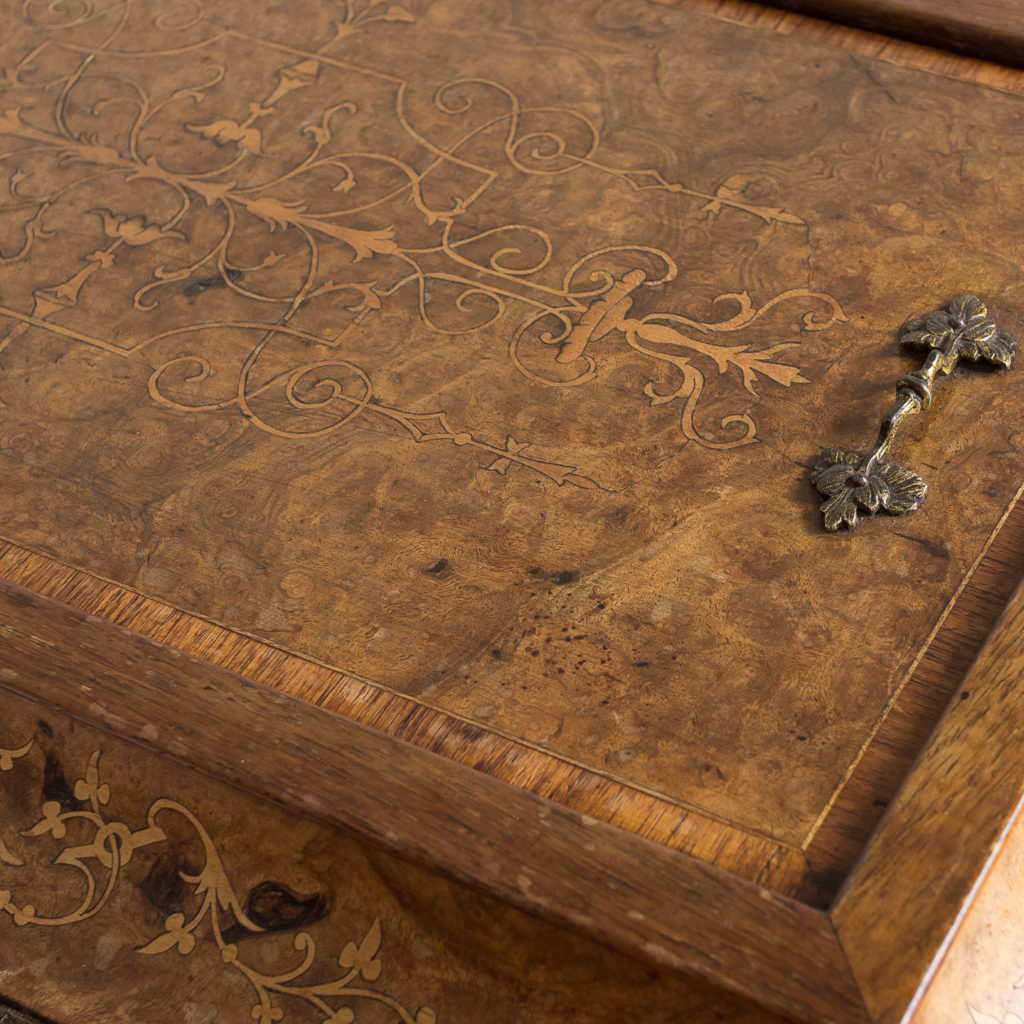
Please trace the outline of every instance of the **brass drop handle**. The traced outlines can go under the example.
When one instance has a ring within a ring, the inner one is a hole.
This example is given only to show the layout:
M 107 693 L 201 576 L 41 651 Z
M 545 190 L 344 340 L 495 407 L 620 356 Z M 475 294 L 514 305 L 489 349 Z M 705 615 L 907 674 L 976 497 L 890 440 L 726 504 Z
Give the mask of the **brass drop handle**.
M 820 505 L 826 530 L 834 531 L 843 525 L 853 528 L 860 519 L 880 511 L 896 515 L 912 512 L 924 501 L 928 487 L 917 473 L 884 460 L 904 419 L 929 408 L 935 377 L 950 374 L 960 359 L 1010 368 L 1015 352 L 1015 341 L 989 318 L 987 309 L 978 297 L 968 293 L 925 317 L 906 323 L 899 340 L 905 347 L 929 351 L 922 368 L 898 379 L 896 401 L 884 416 L 875 446 L 866 454 L 831 448 L 823 448 L 810 480 L 826 500 Z

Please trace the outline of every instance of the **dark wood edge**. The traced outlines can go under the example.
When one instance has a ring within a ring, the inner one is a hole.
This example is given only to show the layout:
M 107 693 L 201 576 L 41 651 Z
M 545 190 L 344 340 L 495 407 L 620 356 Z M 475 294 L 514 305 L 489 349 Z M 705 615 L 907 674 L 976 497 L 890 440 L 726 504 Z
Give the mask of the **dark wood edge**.
M 962 913 L 1024 806 L 1024 624 L 1024 585 L 1020 586 L 1007 606 L 928 743 L 887 812 L 861 859 L 851 872 L 830 915 L 872 1018 L 878 1024 L 898 1024 Z
M 696 975 L 787 1015 L 819 1024 L 867 1024 L 863 1004 L 827 915 L 713 867 L 306 704 L 5 581 L 0 584 L 0 699 L 5 688 L 173 757 L 244 790 L 362 838 L 550 920 L 581 931 L 639 957 Z
M 806 43 L 841 48 L 849 53 L 902 67 L 908 67 L 1014 94 L 1024 94 L 1024 77 L 1017 68 L 926 46 L 887 34 L 869 31 L 749 0 L 647 0 L 652 3 L 684 8 L 698 14 L 763 31 L 773 32 Z
M 38 1016 L 33 1015 L 8 1003 L 1 993 L 0 995 L 0 1024 L 46 1024 L 48 1023 Z
M 909 41 L 917 44 L 1017 67 L 1024 67 L 1024 14 L 1014 0 L 992 0 L 980 7 L 971 0 L 961 3 L 948 2 L 940 4 L 933 0 L 760 0 L 765 4 L 832 22 Z

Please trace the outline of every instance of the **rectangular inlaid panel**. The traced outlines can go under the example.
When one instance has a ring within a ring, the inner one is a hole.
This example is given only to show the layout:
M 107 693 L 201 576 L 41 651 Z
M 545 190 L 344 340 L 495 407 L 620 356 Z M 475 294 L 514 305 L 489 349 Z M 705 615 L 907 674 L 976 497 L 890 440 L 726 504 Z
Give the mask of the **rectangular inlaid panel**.
M 465 1 L 273 5 L 83 3 L 5 5 L 0 383 L 1 532 L 7 539 L 591 770 L 790 844 L 806 838 L 1009 506 L 1021 480 L 1017 375 L 963 369 L 939 387 L 932 409 L 906 429 L 895 455 L 925 475 L 931 494 L 921 512 L 826 536 L 807 473 L 821 447 L 869 444 L 898 377 L 920 364 L 895 344 L 899 325 L 968 290 L 984 295 L 1003 327 L 1016 328 L 1024 231 L 1020 98 L 644 2 L 495 5 Z

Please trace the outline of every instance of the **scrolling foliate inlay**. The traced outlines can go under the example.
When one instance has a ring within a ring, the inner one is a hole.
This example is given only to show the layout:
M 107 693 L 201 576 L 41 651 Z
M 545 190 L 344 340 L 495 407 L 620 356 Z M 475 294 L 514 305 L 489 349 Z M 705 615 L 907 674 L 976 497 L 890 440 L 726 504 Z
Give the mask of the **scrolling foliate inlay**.
M 38 36 L 3 72 L 0 166 L 7 167 L 0 252 L 7 275 L 24 270 L 23 308 L 0 294 L 0 314 L 15 322 L 0 339 L 0 351 L 37 328 L 148 365 L 151 399 L 180 413 L 235 411 L 270 435 L 291 439 L 328 435 L 359 419 L 392 427 L 418 443 L 442 442 L 479 451 L 485 468 L 503 474 L 518 465 L 559 484 L 598 487 L 579 467 L 533 455 L 538 439 L 518 440 L 510 429 L 474 428 L 459 411 L 381 394 L 382 367 L 367 364 L 365 339 L 391 337 L 404 326 L 388 317 L 397 301 L 413 307 L 416 326 L 457 349 L 466 337 L 492 328 L 529 390 L 579 388 L 597 380 L 612 345 L 623 346 L 652 371 L 637 400 L 679 406 L 679 430 L 686 439 L 709 449 L 730 449 L 758 439 L 753 410 L 761 381 L 786 387 L 806 383 L 791 351 L 800 341 L 766 346 L 722 343 L 782 306 L 802 317 L 803 330 L 821 331 L 847 318 L 835 298 L 798 285 L 755 304 L 747 292 L 724 290 L 715 301 L 722 317 L 704 320 L 674 311 L 634 313 L 634 305 L 680 277 L 675 257 L 641 238 L 569 253 L 555 239 L 562 226 L 501 219 L 517 200 L 502 189 L 548 188 L 568 174 L 595 173 L 632 201 L 676 196 L 682 214 L 695 202 L 706 218 L 745 217 L 783 232 L 807 230 L 802 219 L 780 207 L 749 201 L 741 173 L 706 191 L 666 179 L 656 168 L 622 166 L 608 158 L 595 119 L 569 107 L 525 104 L 503 83 L 470 76 L 445 83 L 427 100 L 404 78 L 336 56 L 354 32 L 408 32 L 408 46 L 417 46 L 415 15 L 401 5 L 346 3 L 319 50 L 302 51 L 221 28 L 192 5 L 132 3 L 47 5 L 28 0 L 24 9 Z M 748 397 L 712 431 L 697 425 L 698 406 L 715 374 L 738 380 Z M 95 323 L 76 314 L 89 289 L 130 306 L 131 320 L 113 337 L 97 337 Z M 43 279 L 45 246 L 56 239 L 81 257 L 77 269 L 56 279 Z M 446 131 L 422 129 L 416 112 L 426 104 Z M 137 48 L 140 20 L 146 37 L 165 45 Z
M 262 1024 L 289 1020 L 288 1006 L 312 1009 L 325 1024 L 358 1024 L 361 1007 L 376 1006 L 398 1024 L 436 1024 L 437 1014 L 425 1005 L 413 1013 L 387 992 L 368 987 L 381 976 L 381 921 L 375 920 L 361 939 L 344 944 L 327 981 L 323 961 L 314 938 L 306 931 L 296 931 L 293 942 L 298 961 L 271 975 L 250 962 L 236 939 L 267 933 L 236 893 L 215 842 L 201 821 L 183 804 L 168 798 L 153 800 L 140 827 L 110 818 L 105 808 L 111 801 L 112 789 L 99 775 L 100 751 L 94 751 L 83 775 L 73 785 L 74 803 L 46 800 L 39 819 L 20 836 L 41 843 L 63 843 L 57 855 L 45 862 L 64 878 L 51 877 L 46 900 L 85 889 L 77 905 L 47 913 L 32 903 L 19 901 L 10 879 L 18 880 L 16 869 L 28 867 L 24 859 L 15 855 L 0 837 L 0 882 L 0 914 L 7 914 L 17 927 L 61 928 L 81 923 L 111 908 L 117 887 L 130 884 L 124 868 L 142 851 L 151 852 L 171 839 L 164 827 L 172 817 L 187 824 L 202 850 L 202 865 L 195 871 L 180 870 L 179 877 L 191 894 L 191 904 L 165 918 L 163 931 L 135 950 L 137 954 L 153 956 L 174 951 L 184 956 L 212 943 L 226 969 L 236 972 L 247 983 L 254 999 L 250 1018 Z M 31 741 L 19 749 L 0 749 L 0 771 L 8 772 L 34 749 Z

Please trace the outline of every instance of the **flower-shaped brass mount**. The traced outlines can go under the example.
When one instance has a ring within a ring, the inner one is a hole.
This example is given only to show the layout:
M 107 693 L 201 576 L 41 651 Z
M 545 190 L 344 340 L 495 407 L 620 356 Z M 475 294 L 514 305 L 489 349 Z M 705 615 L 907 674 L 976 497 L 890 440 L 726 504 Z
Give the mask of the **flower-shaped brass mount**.
M 821 505 L 826 531 L 836 531 L 842 524 L 852 528 L 864 517 L 882 511 L 896 515 L 910 512 L 921 506 L 928 489 L 919 474 L 884 460 L 902 420 L 929 408 L 934 380 L 940 374 L 949 375 L 960 359 L 1010 368 L 1015 352 L 1015 341 L 989 318 L 986 307 L 979 298 L 968 293 L 925 317 L 906 323 L 899 340 L 907 348 L 929 351 L 922 368 L 897 380 L 897 400 L 884 416 L 875 446 L 866 454 L 825 447 L 812 473 L 812 482 L 825 500 Z

